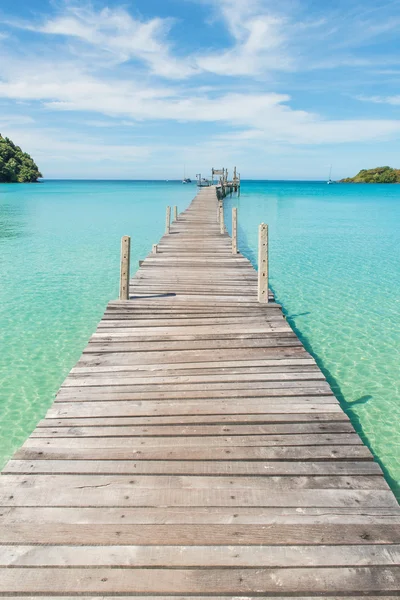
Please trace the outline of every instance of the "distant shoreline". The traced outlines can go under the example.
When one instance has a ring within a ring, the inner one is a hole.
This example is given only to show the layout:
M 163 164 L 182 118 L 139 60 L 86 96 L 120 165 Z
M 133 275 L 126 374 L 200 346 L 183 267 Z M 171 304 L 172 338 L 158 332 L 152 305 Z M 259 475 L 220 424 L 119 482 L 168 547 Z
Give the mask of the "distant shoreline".
M 97 179 L 53 178 L 44 178 L 39 181 L 29 183 L 61 182 L 134 182 L 147 182 L 170 183 L 182 183 L 181 179 L 171 179 L 167 180 L 163 179 Z M 309 180 L 287 179 L 283 180 L 279 179 L 244 179 L 241 181 L 249 182 L 272 183 L 312 183 L 327 184 L 326 180 L 315 180 L 311 179 Z M 196 182 L 192 182 L 189 186 L 192 185 L 196 188 Z M 20 183 L 18 182 L 0 182 L 1 183 Z M 333 183 L 340 183 L 338 180 Z
M 98 179 L 48 178 L 44 178 L 39 181 L 31 182 L 0 182 L 0 185 L 28 185 L 35 184 L 56 183 L 58 182 L 63 183 L 67 182 L 74 183 L 108 183 L 112 182 L 119 183 L 149 183 L 172 184 L 182 184 L 181 179 L 169 179 L 168 181 L 164 179 Z M 243 179 L 242 183 L 260 183 L 283 184 L 320 184 L 325 185 L 327 184 L 326 180 L 309 180 L 287 179 L 283 180 L 279 179 Z M 382 185 L 395 185 L 400 183 L 400 182 L 390 182 L 384 183 L 380 182 L 348 181 L 339 180 L 331 182 L 334 184 Z M 197 187 L 195 182 L 187 186 L 190 187 Z

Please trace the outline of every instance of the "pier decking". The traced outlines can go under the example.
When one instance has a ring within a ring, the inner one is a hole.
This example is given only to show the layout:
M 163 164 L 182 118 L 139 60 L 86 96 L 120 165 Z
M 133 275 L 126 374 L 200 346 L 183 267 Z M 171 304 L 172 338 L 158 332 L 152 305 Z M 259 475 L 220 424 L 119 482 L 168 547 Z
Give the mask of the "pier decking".
M 84 353 L 63 384 L 49 413 L 7 464 L 0 479 L 0 594 L 4 596 L 57 596 L 185 598 L 324 597 L 398 597 L 400 589 L 400 509 L 379 468 L 340 407 L 318 366 L 299 341 L 271 296 L 269 305 L 257 302 L 257 274 L 246 257 L 232 253 L 230 236 L 220 233 L 215 188 L 204 188 L 161 240 L 156 254 L 149 254 L 131 282 L 129 302 L 112 301 Z

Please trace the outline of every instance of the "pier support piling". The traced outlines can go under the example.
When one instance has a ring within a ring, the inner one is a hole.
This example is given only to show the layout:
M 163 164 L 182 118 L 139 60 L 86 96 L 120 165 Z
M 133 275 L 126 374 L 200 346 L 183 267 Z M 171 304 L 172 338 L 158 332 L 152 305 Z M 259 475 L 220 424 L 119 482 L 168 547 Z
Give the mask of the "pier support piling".
M 233 208 L 232 209 L 232 254 L 237 254 L 238 252 L 237 237 L 237 208 L 235 207 Z
M 171 213 L 171 207 L 169 206 L 167 206 L 166 211 L 166 226 L 165 233 L 168 234 L 170 233 L 170 229 Z
M 152 247 L 152 252 L 153 254 L 157 254 L 157 244 L 153 244 Z
M 123 236 L 121 240 L 121 253 L 120 276 L 120 287 L 119 300 L 129 300 L 129 289 L 130 267 L 130 246 L 131 240 L 130 236 Z
M 177 206 L 174 206 L 173 215 L 173 220 L 176 221 L 178 220 L 178 210 Z
M 268 303 L 268 225 L 263 223 L 259 225 L 258 255 L 258 301 L 261 303 Z
M 220 233 L 223 234 L 225 233 L 224 216 L 223 203 L 221 200 L 219 203 L 219 219 L 220 229 Z

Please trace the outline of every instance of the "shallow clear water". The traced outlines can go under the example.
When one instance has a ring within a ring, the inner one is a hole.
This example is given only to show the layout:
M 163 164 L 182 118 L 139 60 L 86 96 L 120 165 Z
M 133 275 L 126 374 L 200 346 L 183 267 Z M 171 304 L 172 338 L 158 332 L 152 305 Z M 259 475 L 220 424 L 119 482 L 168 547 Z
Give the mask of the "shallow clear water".
M 317 183 L 243 182 L 240 200 L 233 196 L 226 200 L 226 215 L 229 229 L 230 206 L 239 206 L 239 249 L 255 261 L 258 223 L 266 221 L 270 228 L 270 262 L 271 284 L 290 321 L 308 348 L 312 350 L 359 431 L 380 461 L 394 489 L 400 480 L 400 380 L 399 376 L 400 350 L 399 308 L 400 302 L 400 186 L 331 185 Z M 195 187 L 172 182 L 49 182 L 38 185 L 1 185 L 0 191 L 0 464 L 4 463 L 29 434 L 46 411 L 64 378 L 78 359 L 110 299 L 116 298 L 118 289 L 120 236 L 132 235 L 132 270 L 164 232 L 166 204 L 177 204 L 180 210 L 185 208 L 195 193 Z
M 162 235 L 165 227 L 165 208 L 167 204 L 177 205 L 182 211 L 196 194 L 196 185 L 183 185 L 177 182 L 117 182 L 48 181 L 37 185 L 0 185 L 0 465 L 4 464 L 44 415 L 60 385 L 81 354 L 103 313 L 108 301 L 118 296 L 120 239 L 122 235 L 132 235 L 132 271 L 136 270 L 139 259 L 143 259 Z
M 233 195 L 226 203 L 226 217 L 229 222 L 230 206 L 238 206 L 239 249 L 255 263 L 258 225 L 262 222 L 268 223 L 270 242 L 270 283 L 289 320 L 307 347 L 314 354 L 346 411 L 365 441 L 379 459 L 394 490 L 399 494 L 400 488 L 400 259 L 400 186 L 309 183 L 245 182 L 239 200 Z

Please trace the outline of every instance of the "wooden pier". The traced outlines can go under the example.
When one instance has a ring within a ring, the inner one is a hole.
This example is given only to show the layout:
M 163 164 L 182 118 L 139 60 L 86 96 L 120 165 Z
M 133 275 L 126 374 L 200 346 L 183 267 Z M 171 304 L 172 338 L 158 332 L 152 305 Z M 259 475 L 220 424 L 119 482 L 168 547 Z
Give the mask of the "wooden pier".
M 130 285 L 128 300 L 111 302 L 85 351 L 65 381 L 47 415 L 6 466 L 1 477 L 0 595 L 11 597 L 75 597 L 204 598 L 340 598 L 378 597 L 395 600 L 400 590 L 400 509 L 380 470 L 341 409 L 321 371 L 291 329 L 270 293 L 259 302 L 258 275 L 217 221 L 218 205 L 215 187 L 201 189 L 189 208 L 165 228 L 167 232 L 141 265 Z M 127 294 L 122 280 L 127 270 L 128 247 L 123 245 L 121 295 Z

